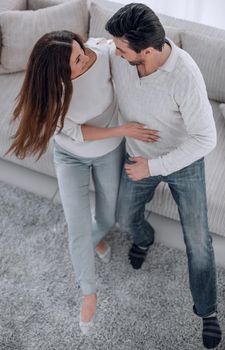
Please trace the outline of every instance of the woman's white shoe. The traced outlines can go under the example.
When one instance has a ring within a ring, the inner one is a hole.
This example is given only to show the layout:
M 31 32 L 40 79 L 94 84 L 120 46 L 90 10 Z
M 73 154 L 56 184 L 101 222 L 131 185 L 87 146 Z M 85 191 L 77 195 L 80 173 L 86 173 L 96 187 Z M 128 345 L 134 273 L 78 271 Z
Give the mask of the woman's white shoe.
M 81 332 L 85 335 L 89 335 L 93 333 L 94 327 L 94 322 L 95 316 L 93 316 L 93 317 L 89 322 L 85 322 L 81 320 L 81 312 L 80 314 L 80 319 L 79 324 Z
M 98 257 L 105 263 L 109 263 L 111 259 L 111 248 L 107 242 L 105 241 L 106 246 L 107 246 L 106 250 L 103 253 L 99 252 L 96 248 L 95 250 Z
M 81 307 L 79 319 L 79 324 L 81 331 L 84 335 L 89 335 L 93 333 L 95 320 L 96 304 L 97 300 L 96 298 L 96 294 L 91 294 L 93 295 L 89 295 L 83 296 L 82 306 Z M 88 321 L 83 321 L 82 319 L 82 315 L 83 317 L 89 319 Z M 84 311 L 83 316 L 82 313 L 82 311 Z M 86 309 L 83 310 L 84 306 Z M 92 317 L 90 320 L 90 315 Z M 91 315 L 90 313 L 91 310 Z M 94 301 L 94 305 L 93 303 Z

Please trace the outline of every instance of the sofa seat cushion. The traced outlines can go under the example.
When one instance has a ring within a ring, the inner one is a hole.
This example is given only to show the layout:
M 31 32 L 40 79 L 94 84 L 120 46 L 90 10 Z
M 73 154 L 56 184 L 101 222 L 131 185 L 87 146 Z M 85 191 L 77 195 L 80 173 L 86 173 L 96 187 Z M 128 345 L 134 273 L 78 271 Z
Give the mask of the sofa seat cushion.
M 88 27 L 88 12 L 85 1 L 81 0 L 75 0 L 77 1 L 66 2 L 60 5 L 34 11 L 8 11 L 0 14 L 0 20 L 2 35 L 2 48 L 0 72 L 3 73 L 21 71 L 25 69 L 32 48 L 36 41 L 45 33 L 57 30 L 69 30 L 77 33 L 86 38 Z
M 225 102 L 225 91 L 224 87 L 225 77 L 225 62 L 224 58 L 225 46 L 225 40 L 218 39 L 214 38 L 213 40 L 210 36 L 196 34 L 188 32 L 181 33 L 182 48 L 190 54 L 197 64 L 201 71 L 205 81 L 209 98 L 221 102 Z
M 119 3 L 113 3 L 115 2 L 101 0 L 99 1 L 96 0 L 91 3 L 90 8 L 90 23 L 89 36 L 92 37 L 100 37 L 111 38 L 111 36 L 105 29 L 105 25 L 107 21 L 117 10 L 123 6 L 123 4 Z M 180 31 L 176 28 L 174 28 L 170 26 L 165 26 L 165 28 L 166 36 L 171 39 L 174 43 L 180 47 L 181 46 L 181 42 Z
M 12 117 L 13 107 L 15 103 L 15 99 L 19 92 L 24 78 L 24 71 L 19 73 L 9 74 L 0 75 L 0 92 L 1 90 L 0 99 L 0 141 L 0 157 L 28 168 L 51 176 L 55 176 L 55 172 L 53 162 L 52 141 L 47 151 L 41 159 L 37 163 L 34 157 L 28 157 L 23 160 L 21 160 L 11 155 L 3 156 L 6 151 L 9 147 L 11 143 L 10 137 L 14 134 L 17 128 L 18 124 L 17 122 L 10 123 L 11 117 Z
M 211 101 L 218 135 L 217 144 L 216 148 L 205 158 L 206 174 L 206 183 L 208 203 L 208 211 L 209 227 L 211 232 L 214 232 L 222 236 L 225 236 L 225 183 L 223 179 L 225 172 L 225 121 L 219 107 L 219 103 Z M 153 201 L 147 205 L 147 209 L 155 213 L 177 220 L 179 219 L 177 208 L 167 185 L 161 182 L 156 191 Z

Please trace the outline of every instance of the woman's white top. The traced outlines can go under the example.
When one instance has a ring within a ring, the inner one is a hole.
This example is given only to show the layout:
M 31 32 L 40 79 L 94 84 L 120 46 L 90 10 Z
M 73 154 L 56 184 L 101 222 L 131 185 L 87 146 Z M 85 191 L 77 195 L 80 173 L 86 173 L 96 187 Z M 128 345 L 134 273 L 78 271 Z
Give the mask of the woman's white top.
M 90 38 L 85 45 L 96 53 L 97 58 L 94 64 L 83 74 L 72 81 L 73 87 L 73 93 L 68 112 L 65 119 L 63 129 L 59 134 L 55 133 L 55 140 L 57 144 L 74 155 L 87 158 L 98 157 L 108 153 L 115 149 L 121 143 L 121 138 L 118 137 L 94 141 L 84 141 L 80 125 L 85 124 L 105 128 L 113 127 L 117 126 L 117 120 L 118 110 L 116 97 L 112 83 L 109 61 L 109 47 L 106 41 L 102 41 L 99 39 Z

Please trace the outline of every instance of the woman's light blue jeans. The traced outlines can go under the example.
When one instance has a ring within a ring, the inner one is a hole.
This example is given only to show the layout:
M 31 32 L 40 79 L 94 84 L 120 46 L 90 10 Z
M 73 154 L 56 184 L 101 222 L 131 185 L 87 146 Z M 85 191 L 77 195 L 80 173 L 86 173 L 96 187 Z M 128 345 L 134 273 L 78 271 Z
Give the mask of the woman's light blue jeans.
M 208 226 L 205 178 L 204 159 L 201 159 L 182 169 L 167 176 L 151 176 L 139 181 L 132 181 L 127 175 L 124 169 L 122 175 L 118 201 L 118 221 L 122 229 L 132 233 L 135 245 L 147 246 L 152 243 L 154 238 L 154 230 L 150 224 L 144 218 L 145 204 L 151 201 L 157 186 L 161 181 L 166 182 L 177 205 L 183 232 L 188 260 L 190 287 L 194 303 L 194 312 L 202 317 L 207 316 L 215 312 L 217 307 L 217 298 L 216 271 L 212 241 Z M 129 162 L 128 155 L 125 162 Z
M 115 223 L 115 215 L 117 198 L 122 166 L 124 144 L 122 143 L 113 151 L 103 156 L 94 158 L 80 158 L 65 150 L 55 143 L 54 154 L 54 160 L 61 199 L 68 228 L 69 249 L 76 278 L 84 295 L 92 294 L 96 292 L 96 284 L 94 254 L 94 248 L 108 232 Z M 89 193 L 90 176 L 91 172 L 95 188 L 95 221 L 92 221 Z

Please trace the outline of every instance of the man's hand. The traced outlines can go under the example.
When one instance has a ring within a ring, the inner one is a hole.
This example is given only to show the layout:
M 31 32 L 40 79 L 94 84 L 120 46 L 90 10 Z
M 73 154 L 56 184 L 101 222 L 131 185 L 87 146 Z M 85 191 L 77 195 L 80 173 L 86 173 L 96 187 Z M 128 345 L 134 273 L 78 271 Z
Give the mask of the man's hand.
M 148 160 L 141 157 L 130 157 L 129 160 L 135 163 L 131 164 L 127 164 L 127 162 L 124 167 L 129 178 L 134 181 L 143 180 L 141 179 L 151 176 L 148 165 Z

